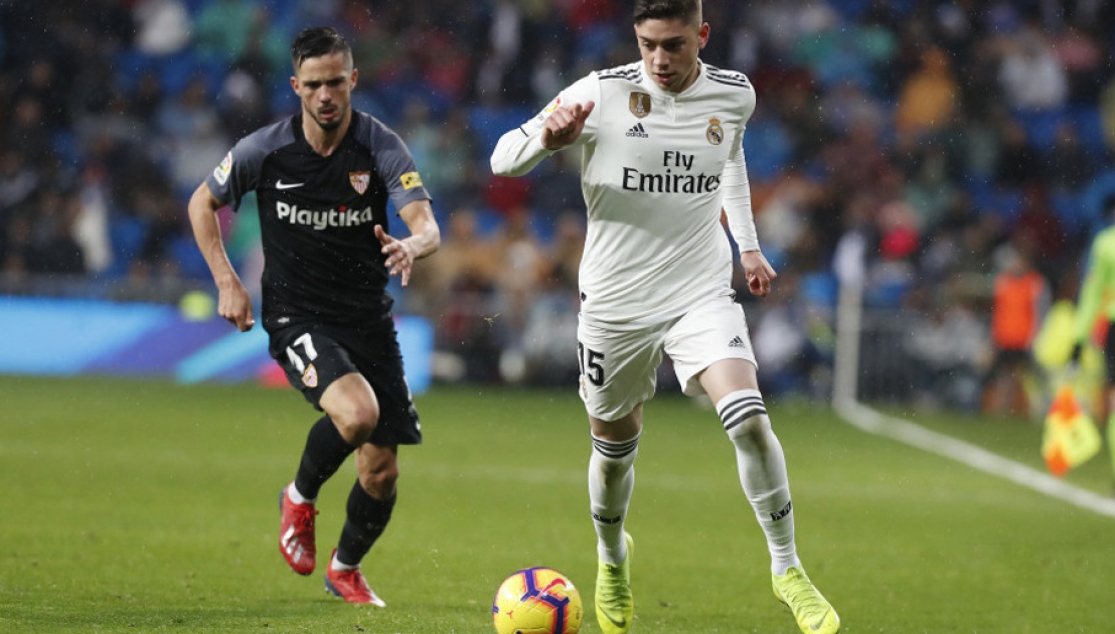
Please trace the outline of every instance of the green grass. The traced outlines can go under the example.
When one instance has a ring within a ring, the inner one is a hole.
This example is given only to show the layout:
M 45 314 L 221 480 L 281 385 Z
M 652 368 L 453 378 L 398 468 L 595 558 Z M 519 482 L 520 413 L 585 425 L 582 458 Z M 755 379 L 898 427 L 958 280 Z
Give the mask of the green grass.
M 277 551 L 277 495 L 294 472 L 306 431 L 316 415 L 294 390 L 222 385 L 183 386 L 145 381 L 0 377 L 0 632 L 370 632 L 388 634 L 491 633 L 490 600 L 501 578 L 522 566 L 549 565 L 569 574 L 586 599 L 585 633 L 598 632 L 591 609 L 596 543 L 586 507 L 587 421 L 572 389 L 554 392 L 440 388 L 418 398 L 427 443 L 401 450 L 400 496 L 393 523 L 364 564 L 369 580 L 390 607 L 379 611 L 346 605 L 324 593 L 320 573 L 304 579 L 289 572 Z M 811 575 L 841 614 L 845 633 L 1109 633 L 1115 552 L 1112 521 L 942 458 L 855 430 L 818 405 L 772 402 L 772 417 L 788 457 L 801 555 Z M 796 633 L 794 622 L 770 592 L 766 546 L 738 485 L 732 450 L 711 411 L 663 394 L 648 405 L 629 528 L 638 542 L 633 574 L 638 616 L 631 634 Z M 919 421 L 1040 467 L 1037 428 L 1030 424 L 939 416 Z M 327 553 L 339 532 L 353 468 L 348 464 L 321 492 L 318 546 Z M 1094 490 L 1109 491 L 1109 476 L 1098 459 L 1071 475 Z

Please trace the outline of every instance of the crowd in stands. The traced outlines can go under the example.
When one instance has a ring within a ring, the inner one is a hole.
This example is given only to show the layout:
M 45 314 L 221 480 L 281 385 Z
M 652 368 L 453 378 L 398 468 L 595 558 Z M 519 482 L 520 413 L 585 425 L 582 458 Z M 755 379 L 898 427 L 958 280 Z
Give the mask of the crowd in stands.
M 360 76 L 354 103 L 397 129 L 415 155 L 443 226 L 444 250 L 417 271 L 413 289 L 397 289 L 402 307 L 435 319 L 441 347 L 459 352 L 456 374 L 484 380 L 536 372 L 559 381 L 574 356 L 564 337 L 576 308 L 576 268 L 584 228 L 575 156 L 558 155 L 521 180 L 492 177 L 486 161 L 499 135 L 533 115 L 563 87 L 591 70 L 637 60 L 628 2 L 617 0 L 408 0 L 86 0 L 78 2 L 0 0 L 0 278 L 9 291 L 45 278 L 79 278 L 115 297 L 135 297 L 171 281 L 207 282 L 207 269 L 193 245 L 184 209 L 189 194 L 240 136 L 299 107 L 289 85 L 288 42 L 303 26 L 332 24 L 350 38 Z M 831 352 L 831 319 L 838 279 L 862 279 L 867 307 L 917 310 L 929 331 L 966 333 L 953 358 L 942 358 L 943 348 L 911 342 L 909 353 L 930 368 L 979 363 L 972 350 L 986 348 L 995 277 L 1013 252 L 1022 252 L 1054 290 L 1076 283 L 1090 235 L 1108 222 L 1115 200 L 1115 3 L 1095 0 L 706 0 L 704 17 L 712 26 L 705 62 L 748 73 L 759 100 L 744 140 L 757 222 L 764 251 L 780 273 L 776 297 L 755 311 L 756 344 L 771 385 L 800 386 Z M 258 266 L 258 235 L 252 202 L 224 218 L 232 255 L 245 271 Z

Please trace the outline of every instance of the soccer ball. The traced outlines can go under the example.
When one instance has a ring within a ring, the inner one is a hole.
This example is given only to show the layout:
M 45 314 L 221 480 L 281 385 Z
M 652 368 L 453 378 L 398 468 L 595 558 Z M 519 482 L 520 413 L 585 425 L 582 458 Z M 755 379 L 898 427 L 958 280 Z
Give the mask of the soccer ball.
M 498 588 L 492 608 L 495 629 L 498 634 L 575 634 L 579 631 L 583 617 L 583 608 L 580 594 L 569 579 L 558 571 L 544 567 L 534 567 L 517 571 L 505 579 Z

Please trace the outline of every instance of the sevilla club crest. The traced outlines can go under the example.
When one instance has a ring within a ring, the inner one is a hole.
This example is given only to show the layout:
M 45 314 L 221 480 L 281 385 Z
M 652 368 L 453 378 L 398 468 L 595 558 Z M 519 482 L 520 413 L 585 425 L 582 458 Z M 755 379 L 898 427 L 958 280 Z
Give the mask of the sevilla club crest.
M 349 176 L 351 185 L 358 194 L 363 195 L 369 188 L 371 172 L 363 171 L 361 172 L 350 172 Z

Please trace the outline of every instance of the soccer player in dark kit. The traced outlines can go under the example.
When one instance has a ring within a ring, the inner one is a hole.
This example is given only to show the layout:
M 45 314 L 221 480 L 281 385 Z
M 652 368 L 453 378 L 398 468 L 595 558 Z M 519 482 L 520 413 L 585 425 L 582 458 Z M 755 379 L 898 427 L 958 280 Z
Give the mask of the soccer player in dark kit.
M 351 96 L 358 77 L 350 46 L 334 28 L 311 28 L 298 33 L 292 45 L 292 88 L 302 101 L 300 114 L 260 129 L 240 140 L 192 195 L 188 208 L 192 229 L 219 291 L 218 313 L 244 332 L 255 325 L 251 298 L 228 259 L 215 213 L 226 204 L 236 209 L 245 193 L 256 191 L 265 261 L 262 277 L 262 324 L 270 338 L 270 353 L 284 369 L 290 382 L 324 415 L 311 427 L 295 478 L 281 492 L 279 549 L 293 571 L 310 575 L 316 567 L 315 502 L 321 487 L 353 452 L 359 476 L 348 497 L 346 522 L 325 573 L 325 588 L 349 602 L 385 606 L 363 577 L 359 564 L 386 527 L 396 501 L 397 445 L 421 443 L 420 425 L 407 384 L 392 315 L 393 300 L 386 290 L 389 276 L 398 274 L 406 287 L 414 261 L 432 254 L 440 246 L 440 233 L 426 192 L 407 147 L 394 132 L 372 116 L 351 109 Z M 411 235 L 398 239 L 390 233 L 389 199 Z

